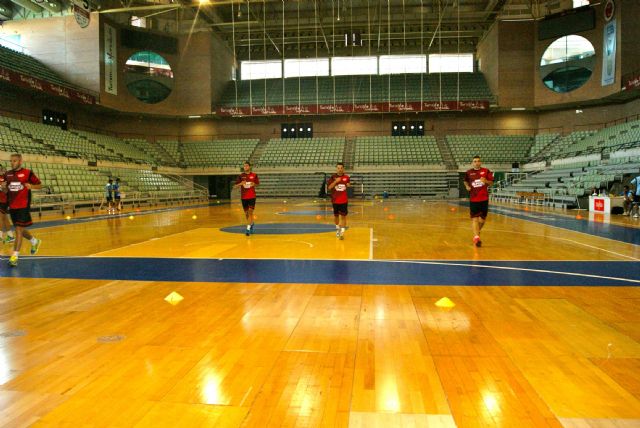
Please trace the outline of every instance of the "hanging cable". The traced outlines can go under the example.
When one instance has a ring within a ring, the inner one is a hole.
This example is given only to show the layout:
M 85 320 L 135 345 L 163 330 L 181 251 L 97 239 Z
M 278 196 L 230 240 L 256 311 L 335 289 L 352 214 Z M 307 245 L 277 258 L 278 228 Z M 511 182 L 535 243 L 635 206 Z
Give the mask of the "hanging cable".
M 263 57 L 266 64 L 266 60 L 267 62 L 266 41 L 267 36 L 266 29 L 266 5 L 265 0 L 263 0 Z M 264 82 L 264 104 L 263 106 L 265 110 L 266 115 L 267 103 L 267 80 L 265 77 Z
M 367 34 L 368 52 L 368 56 L 371 57 L 371 33 L 370 10 L 370 2 L 371 1 L 367 0 Z M 371 111 L 372 107 L 372 76 L 370 73 L 369 78 L 369 108 Z
M 420 0 L 420 53 L 421 57 L 424 56 L 424 11 L 423 0 Z M 423 106 L 424 98 L 423 100 L 424 88 L 424 76 L 427 71 L 428 73 L 427 66 L 428 63 L 425 55 L 425 73 L 421 72 L 420 77 L 420 110 L 423 111 Z
M 387 47 L 388 55 L 391 55 L 391 29 L 390 6 L 390 0 L 387 0 L 387 42 L 388 46 Z M 391 73 L 388 76 L 388 84 L 387 86 L 388 92 L 387 96 L 388 100 L 388 110 L 391 111 Z
M 440 21 L 438 26 L 436 32 L 440 31 L 440 34 L 438 38 L 439 53 L 440 59 L 439 82 L 439 104 L 441 109 L 442 101 L 442 37 L 440 24 L 442 20 L 442 15 L 443 13 L 441 9 L 441 0 L 438 0 L 438 12 Z M 434 38 L 436 35 L 434 32 Z
M 353 0 L 350 0 L 350 21 L 349 25 L 350 31 L 351 58 L 354 58 L 354 42 L 353 17 Z M 355 103 L 355 95 L 358 88 L 355 83 L 359 81 L 353 75 L 351 78 L 351 91 L 352 111 L 354 110 L 353 106 Z
M 403 26 L 403 55 L 406 55 L 406 19 L 405 0 L 402 0 L 402 4 Z M 404 98 L 405 108 L 407 104 L 407 71 L 405 67 L 404 74 Z
M 460 5 L 458 0 L 456 4 L 457 8 L 457 97 L 456 95 L 457 108 L 460 109 Z
M 234 74 L 235 100 L 235 108 L 238 109 L 238 72 L 237 74 L 238 66 L 236 49 L 235 34 L 235 18 L 234 5 L 233 1 L 231 5 L 232 25 L 232 37 L 233 59 Z
M 247 0 L 247 18 L 248 40 L 248 57 L 249 63 L 251 60 L 251 39 L 250 16 L 250 0 Z M 252 86 L 252 76 L 250 76 L 249 83 L 249 98 L 250 114 L 251 116 L 253 111 Z
M 336 107 L 336 85 L 335 74 L 333 68 L 333 60 L 335 57 L 335 15 L 334 4 L 335 6 L 334 0 L 332 0 L 332 36 L 331 40 L 332 44 L 331 49 L 332 51 L 331 55 L 330 68 L 330 72 L 332 77 L 333 89 L 333 100 L 334 112 Z M 338 11 L 338 18 L 339 16 L 339 9 Z
M 300 0 L 297 3 L 297 40 L 298 60 L 298 64 L 300 64 L 301 54 L 301 49 L 300 38 L 301 40 L 300 31 Z M 298 111 L 300 111 L 301 105 L 301 80 L 300 73 L 298 73 Z
M 283 113 L 286 113 L 286 95 L 285 82 L 284 65 L 286 57 L 285 52 L 285 0 L 282 0 L 282 63 L 281 67 L 282 67 L 281 73 L 282 91 L 282 105 Z
M 316 112 L 319 113 L 319 94 L 318 61 L 318 28 L 319 24 L 318 19 L 317 0 L 313 0 L 314 6 L 314 12 L 315 34 L 315 67 L 314 65 L 315 73 L 315 78 L 316 100 Z

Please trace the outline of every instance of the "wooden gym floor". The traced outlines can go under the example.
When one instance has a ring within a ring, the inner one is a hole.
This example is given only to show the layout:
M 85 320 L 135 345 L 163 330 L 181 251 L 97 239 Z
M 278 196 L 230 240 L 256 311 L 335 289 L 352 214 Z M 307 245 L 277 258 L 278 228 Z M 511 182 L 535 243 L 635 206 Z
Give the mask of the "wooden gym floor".
M 36 224 L 32 233 L 44 241 L 37 257 L 21 256 L 18 268 L 6 267 L 9 245 L 3 245 L 0 277 L 0 427 L 43 426 L 85 427 L 165 426 L 276 427 L 476 427 L 640 427 L 640 220 L 591 216 L 587 213 L 492 205 L 481 248 L 472 247 L 468 209 L 463 202 L 379 201 L 351 202 L 348 228 L 343 241 L 337 240 L 328 203 L 310 200 L 268 201 L 258 200 L 255 235 L 244 237 L 243 214 L 238 203 L 145 212 L 126 212 L 122 216 L 46 219 Z

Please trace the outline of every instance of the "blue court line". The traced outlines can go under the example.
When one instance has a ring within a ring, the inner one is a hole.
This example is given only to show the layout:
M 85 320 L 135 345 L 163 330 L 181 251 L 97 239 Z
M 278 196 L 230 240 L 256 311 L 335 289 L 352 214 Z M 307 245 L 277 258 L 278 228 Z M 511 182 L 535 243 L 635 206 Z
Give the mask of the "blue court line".
M 640 262 L 614 261 L 595 262 L 587 261 L 537 261 L 533 262 L 499 261 L 476 262 L 472 261 L 378 261 L 243 259 L 114 258 L 102 257 L 22 257 L 17 268 L 8 268 L 4 258 L 0 267 L 0 277 L 47 278 L 146 281 L 267 283 L 378 284 L 401 285 L 524 286 L 640 286 Z
M 565 216 L 549 213 L 541 213 L 532 211 L 526 212 L 500 206 L 490 205 L 489 214 L 495 213 L 510 217 L 547 225 L 609 239 L 636 245 L 640 245 L 640 229 L 633 227 L 627 227 L 620 225 L 590 221 L 587 219 L 580 220 Z M 461 202 L 458 203 L 468 207 L 468 202 Z
M 103 214 L 92 216 L 67 219 L 44 221 L 39 221 L 35 220 L 33 225 L 28 228 L 31 229 L 38 229 L 66 225 L 70 224 L 87 223 L 96 221 L 120 218 L 127 218 L 132 215 L 137 216 L 189 209 L 208 207 L 218 205 L 208 204 L 201 204 L 197 205 L 163 208 L 136 212 L 131 212 L 116 214 Z M 32 211 L 32 217 L 35 217 L 35 213 Z

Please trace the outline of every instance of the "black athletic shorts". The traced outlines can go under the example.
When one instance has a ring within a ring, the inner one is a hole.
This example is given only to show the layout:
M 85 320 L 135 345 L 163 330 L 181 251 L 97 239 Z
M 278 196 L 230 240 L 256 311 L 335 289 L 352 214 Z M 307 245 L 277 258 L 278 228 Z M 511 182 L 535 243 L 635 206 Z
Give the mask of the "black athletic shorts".
M 640 195 L 634 194 L 634 199 L 633 201 L 637 203 L 640 203 Z
M 470 218 L 480 217 L 484 220 L 487 216 L 488 212 L 488 200 L 480 202 L 476 202 L 470 201 Z
M 111 196 L 107 196 L 106 199 L 107 202 L 111 202 L 113 201 L 113 197 Z
M 256 199 L 257 198 L 252 198 L 250 199 L 242 199 L 242 205 L 244 210 L 246 211 L 249 209 L 255 209 Z
M 6 203 L 0 203 L 0 214 L 8 214 L 9 212 L 8 204 Z
M 10 215 L 11 219 L 14 226 L 25 227 L 31 226 L 33 224 L 32 219 L 30 213 L 30 208 L 22 208 L 20 209 L 10 209 Z
M 348 203 L 339 204 L 333 203 L 333 208 L 334 216 L 340 215 L 345 216 L 348 214 Z

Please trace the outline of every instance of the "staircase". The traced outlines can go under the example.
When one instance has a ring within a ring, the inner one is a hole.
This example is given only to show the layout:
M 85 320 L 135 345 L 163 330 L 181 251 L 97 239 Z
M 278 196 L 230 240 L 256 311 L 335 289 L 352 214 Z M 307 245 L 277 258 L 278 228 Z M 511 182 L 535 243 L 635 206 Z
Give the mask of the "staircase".
M 256 165 L 259 161 L 268 143 L 267 141 L 260 141 L 256 146 L 252 153 L 251 154 L 248 160 L 251 164 L 252 165 Z
M 451 152 L 450 148 L 446 142 L 445 137 L 441 136 L 436 138 L 436 142 L 442 156 L 444 162 L 448 170 L 457 170 L 457 165 Z
M 355 159 L 355 155 L 356 143 L 354 139 L 346 139 L 343 155 L 343 161 L 346 170 L 351 170 Z
M 537 162 L 544 161 L 548 155 L 549 151 L 550 148 L 556 145 L 561 138 L 561 135 L 559 135 L 551 141 L 540 150 L 535 156 L 531 158 L 529 162 Z

